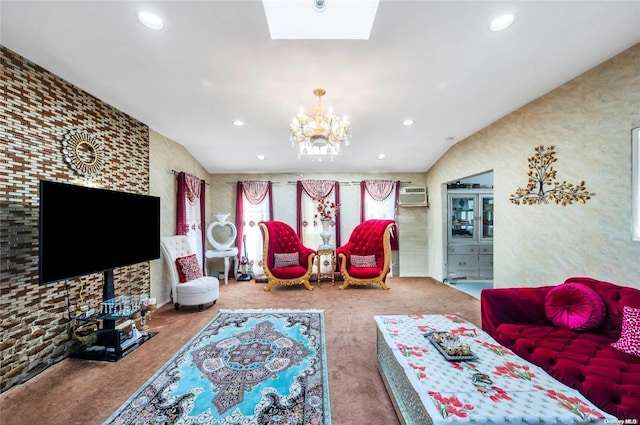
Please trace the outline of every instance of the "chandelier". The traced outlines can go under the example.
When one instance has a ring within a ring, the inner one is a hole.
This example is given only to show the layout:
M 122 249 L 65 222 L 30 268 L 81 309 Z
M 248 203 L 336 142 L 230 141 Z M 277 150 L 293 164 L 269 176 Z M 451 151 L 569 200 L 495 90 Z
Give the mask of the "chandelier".
M 294 148 L 297 143 L 299 150 L 298 155 L 298 159 L 305 155 L 310 156 L 315 160 L 322 161 L 324 157 L 329 157 L 332 161 L 334 156 L 341 154 L 341 144 L 349 145 L 350 129 L 350 123 L 346 116 L 340 118 L 333 113 L 330 107 L 326 114 L 321 104 L 322 96 L 326 94 L 326 89 L 318 88 L 313 91 L 314 95 L 318 97 L 318 105 L 315 110 L 315 115 L 313 118 L 306 116 L 301 108 L 299 115 L 295 116 L 290 124 L 290 139 Z

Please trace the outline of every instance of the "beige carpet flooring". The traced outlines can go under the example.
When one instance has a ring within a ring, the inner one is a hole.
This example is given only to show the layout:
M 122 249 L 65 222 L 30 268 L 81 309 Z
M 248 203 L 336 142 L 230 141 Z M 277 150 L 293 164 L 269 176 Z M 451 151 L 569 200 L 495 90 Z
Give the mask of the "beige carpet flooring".
M 199 312 L 194 308 L 183 307 L 177 313 L 171 305 L 165 305 L 154 313 L 150 322 L 151 329 L 159 334 L 121 360 L 114 363 L 72 359 L 65 359 L 26 382 L 0 394 L 0 424 L 90 425 L 102 423 L 141 386 L 178 350 L 222 309 L 265 308 L 300 309 L 323 309 L 325 313 L 326 341 L 332 419 L 333 425 L 395 425 L 400 424 L 376 366 L 376 330 L 372 315 L 455 313 L 480 326 L 480 305 L 478 300 L 469 295 L 430 278 L 387 278 L 390 289 L 386 291 L 377 286 L 353 286 L 345 290 L 324 282 L 310 292 L 300 285 L 292 287 L 275 287 L 269 292 L 263 292 L 263 284 L 230 280 L 228 285 L 220 284 L 220 296 L 216 305 Z

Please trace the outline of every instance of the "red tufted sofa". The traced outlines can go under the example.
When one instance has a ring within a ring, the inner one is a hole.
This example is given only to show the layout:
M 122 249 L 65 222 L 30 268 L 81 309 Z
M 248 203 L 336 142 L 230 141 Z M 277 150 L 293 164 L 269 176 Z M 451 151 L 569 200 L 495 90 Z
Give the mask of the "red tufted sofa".
M 564 384 L 576 389 L 601 409 L 621 419 L 636 419 L 640 424 L 640 358 L 622 352 L 611 347 L 611 343 L 617 341 L 620 336 L 624 305 L 640 309 L 640 290 L 584 277 L 569 278 L 564 283 L 580 283 L 593 289 L 603 300 L 606 307 L 604 322 L 594 330 L 581 332 L 554 326 L 545 313 L 545 296 L 555 286 L 547 286 L 531 288 L 506 288 L 486 289 L 481 292 L 481 310 L 482 328 L 501 344 L 509 348 L 521 357 L 541 367 Z

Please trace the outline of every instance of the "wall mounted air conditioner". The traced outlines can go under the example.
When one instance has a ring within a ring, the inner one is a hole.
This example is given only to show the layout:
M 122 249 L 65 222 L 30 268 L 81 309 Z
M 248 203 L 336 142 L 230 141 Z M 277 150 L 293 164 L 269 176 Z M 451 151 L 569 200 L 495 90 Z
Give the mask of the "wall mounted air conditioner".
M 405 207 L 428 207 L 428 192 L 426 187 L 401 187 L 399 195 L 399 205 Z

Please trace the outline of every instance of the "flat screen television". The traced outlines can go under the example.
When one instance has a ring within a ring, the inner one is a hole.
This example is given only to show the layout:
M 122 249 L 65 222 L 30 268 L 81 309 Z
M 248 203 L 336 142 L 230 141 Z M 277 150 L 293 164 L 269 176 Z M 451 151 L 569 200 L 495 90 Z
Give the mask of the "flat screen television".
M 112 273 L 113 269 L 156 259 L 160 257 L 160 198 L 156 197 L 41 180 L 39 190 L 40 199 L 39 222 L 39 283 L 43 285 L 99 272 Z M 107 292 L 114 291 L 110 287 Z

